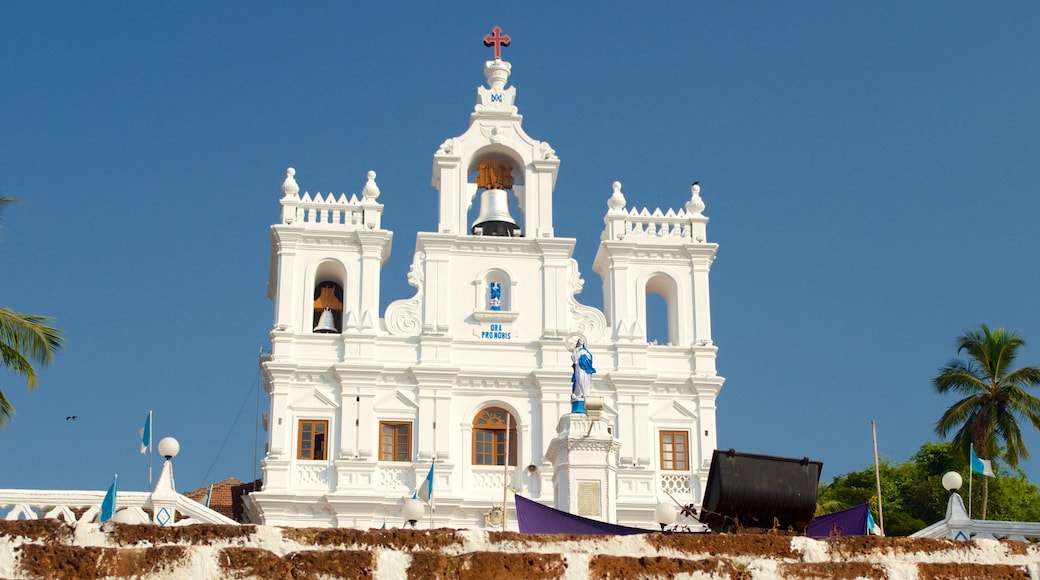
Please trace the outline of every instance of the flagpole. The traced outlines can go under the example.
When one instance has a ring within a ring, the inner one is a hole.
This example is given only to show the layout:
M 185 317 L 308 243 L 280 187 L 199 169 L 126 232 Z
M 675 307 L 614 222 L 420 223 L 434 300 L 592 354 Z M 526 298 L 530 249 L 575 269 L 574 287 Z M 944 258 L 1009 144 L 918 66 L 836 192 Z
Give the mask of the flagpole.
M 511 413 L 507 412 L 507 423 L 505 433 L 504 473 L 503 474 L 503 492 L 502 515 L 502 530 L 506 532 L 506 528 L 508 517 L 507 505 L 508 489 L 508 478 L 510 447 Z
M 153 440 L 152 433 L 153 426 L 152 423 L 152 411 L 150 408 L 149 412 L 149 416 L 148 420 L 149 428 L 148 452 L 149 468 L 149 488 L 151 488 L 152 482 L 152 438 Z
M 429 517 L 429 525 L 431 530 L 434 529 L 434 510 L 435 512 L 434 501 L 432 495 L 432 489 L 433 485 L 431 480 L 430 486 L 428 502 L 430 504 Z M 431 472 L 433 471 L 436 457 L 436 452 L 434 452 L 431 461 Z
M 874 450 L 874 456 L 878 502 L 878 508 L 879 514 L 878 523 L 881 530 L 881 535 L 884 536 L 884 527 L 882 501 L 881 482 L 880 475 L 877 443 L 876 428 L 876 424 L 874 420 L 871 420 Z
M 436 422 L 436 400 L 434 403 L 434 420 L 432 423 L 433 440 L 431 460 L 431 473 L 435 464 L 437 452 L 436 450 L 437 446 L 437 440 L 436 431 L 437 427 Z M 435 505 L 432 500 L 432 486 L 433 482 L 431 480 L 431 484 L 430 521 L 430 530 L 434 529 L 434 517 Z
M 972 464 L 972 459 L 971 455 L 973 451 L 973 447 L 969 452 L 969 506 L 968 515 L 970 520 L 972 517 L 972 483 L 974 468 Z

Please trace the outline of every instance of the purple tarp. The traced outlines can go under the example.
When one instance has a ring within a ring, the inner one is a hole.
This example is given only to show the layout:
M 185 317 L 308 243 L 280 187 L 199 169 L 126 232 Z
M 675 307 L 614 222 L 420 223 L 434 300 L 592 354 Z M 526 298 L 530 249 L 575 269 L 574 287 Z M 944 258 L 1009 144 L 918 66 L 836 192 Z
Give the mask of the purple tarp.
M 868 535 L 869 505 L 865 503 L 848 509 L 817 517 L 810 522 L 806 531 L 806 535 L 812 537 L 826 537 Z
M 626 535 L 652 533 L 652 530 L 636 528 L 612 524 L 574 515 L 542 505 L 534 501 L 515 494 L 515 503 L 520 533 L 543 534 L 621 535 Z

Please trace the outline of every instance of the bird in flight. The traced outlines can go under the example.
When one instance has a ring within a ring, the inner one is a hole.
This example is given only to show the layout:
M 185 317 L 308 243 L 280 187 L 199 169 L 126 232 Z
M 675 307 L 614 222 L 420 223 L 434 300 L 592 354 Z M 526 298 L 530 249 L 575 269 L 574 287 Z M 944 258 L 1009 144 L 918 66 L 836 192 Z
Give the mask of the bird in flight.
M 71 420 L 77 420 L 78 418 L 77 416 L 73 415 L 72 416 L 68 416 L 66 417 L 66 421 Z

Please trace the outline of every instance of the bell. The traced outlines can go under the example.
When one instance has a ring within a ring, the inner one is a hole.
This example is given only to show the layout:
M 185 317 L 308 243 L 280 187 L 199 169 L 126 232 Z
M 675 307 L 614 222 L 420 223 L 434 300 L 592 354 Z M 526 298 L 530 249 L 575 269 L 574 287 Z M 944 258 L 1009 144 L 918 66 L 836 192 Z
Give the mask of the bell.
M 313 332 L 318 333 L 338 333 L 339 331 L 335 325 L 333 313 L 330 308 L 325 308 L 320 317 L 317 325 L 314 327 Z
M 508 194 L 504 189 L 488 189 L 482 192 L 479 215 L 471 227 L 471 233 L 475 234 L 478 227 L 482 229 L 482 234 L 489 236 L 513 236 L 519 228 L 509 211 Z

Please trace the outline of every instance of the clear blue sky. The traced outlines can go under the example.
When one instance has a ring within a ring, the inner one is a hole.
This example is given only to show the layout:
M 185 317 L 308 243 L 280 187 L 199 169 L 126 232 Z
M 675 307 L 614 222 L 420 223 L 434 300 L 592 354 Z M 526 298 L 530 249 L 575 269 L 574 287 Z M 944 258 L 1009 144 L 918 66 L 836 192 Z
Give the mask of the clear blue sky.
M 436 195 L 430 184 L 432 155 L 442 141 L 465 131 L 489 51 L 480 40 L 497 24 L 514 40 L 504 51 L 527 133 L 552 144 L 562 161 L 556 193 L 556 235 L 579 238 L 576 253 L 586 284 L 580 301 L 601 307 L 601 282 L 591 268 L 612 181 L 621 180 L 630 206 L 681 208 L 695 179 L 702 183 L 710 238 L 721 245 L 711 278 L 714 335 L 725 385 L 718 400 L 719 447 L 822 460 L 825 479 L 872 464 L 871 419 L 877 419 L 881 455 L 901 462 L 934 436 L 932 425 L 952 399 L 933 394 L 929 379 L 954 355 L 954 337 L 980 322 L 1019 329 L 1030 342 L 1019 364 L 1040 364 L 1040 240 L 1034 223 L 1040 214 L 1040 4 L 1030 2 L 625 3 L 578 7 L 565 3 L 341 3 L 305 4 L 177 2 L 7 3 L 0 5 L 0 191 L 23 201 L 4 212 L 0 305 L 55 317 L 69 344 L 30 394 L 19 376 L 0 370 L 0 384 L 19 412 L 0 434 L 0 486 L 103 490 L 117 472 L 123 489 L 146 489 L 148 463 L 138 452 L 137 431 L 153 408 L 156 438 L 172 435 L 182 442 L 175 473 L 182 492 L 225 477 L 252 478 L 259 350 L 268 345 L 273 308 L 266 296 L 270 227 L 279 217 L 280 183 L 290 165 L 303 191 L 360 193 L 368 169 L 377 171 L 386 226 L 395 232 L 391 261 L 383 271 L 383 303 L 413 295 L 405 280 L 417 231 L 434 231 Z M 1022 466 L 1040 483 L 1040 455 Z M 1029 435 L 1032 451 L 1040 454 L 1040 437 Z

